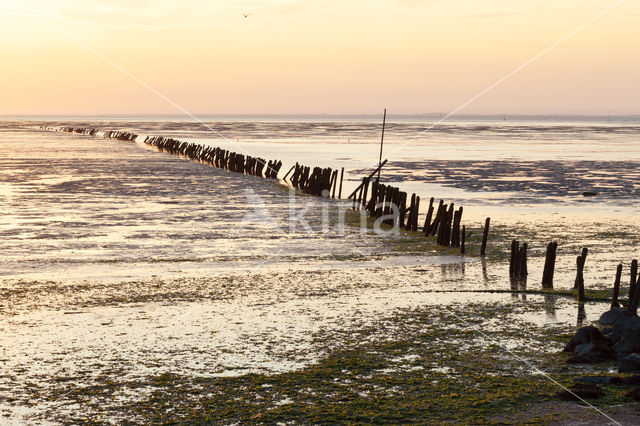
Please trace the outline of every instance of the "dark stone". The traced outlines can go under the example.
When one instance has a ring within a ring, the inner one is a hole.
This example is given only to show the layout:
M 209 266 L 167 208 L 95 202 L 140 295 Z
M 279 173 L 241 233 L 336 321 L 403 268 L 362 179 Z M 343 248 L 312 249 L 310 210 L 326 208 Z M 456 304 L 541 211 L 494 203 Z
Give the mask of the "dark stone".
M 574 352 L 578 345 L 593 343 L 600 343 L 605 344 L 606 340 L 598 328 L 591 326 L 580 328 L 576 334 L 564 348 L 564 352 Z
M 613 326 L 614 331 L 613 331 L 612 335 L 620 339 L 627 338 L 636 338 L 640 337 L 640 317 L 636 316 L 629 316 L 631 317 L 621 318 Z
M 574 350 L 574 356 L 567 360 L 568 363 L 592 363 L 614 359 L 615 359 L 615 355 L 610 348 L 606 343 L 587 343 L 576 346 Z
M 617 322 L 621 318 L 627 318 L 633 316 L 626 309 L 617 307 L 605 312 L 601 316 L 599 320 L 599 324 L 605 326 L 611 326 Z
M 640 353 L 640 338 L 636 337 L 622 337 L 612 348 L 618 359 L 624 358 L 627 355 L 634 353 Z
M 581 194 L 586 197 L 587 196 L 595 196 L 599 194 L 596 192 L 590 191 L 586 191 Z
M 598 398 L 606 394 L 598 385 L 588 384 L 576 384 L 569 390 L 571 391 L 566 390 L 560 391 L 556 394 L 559 398 L 567 401 L 576 401 L 582 399 L 593 399 Z
M 612 333 L 613 332 L 613 328 L 611 327 L 604 327 L 601 331 L 604 336 L 606 337 Z
M 626 356 L 620 360 L 619 365 L 619 370 L 618 368 L 619 373 L 632 372 L 636 372 L 640 371 L 640 354 L 636 353 L 631 354 Z
M 614 308 L 601 315 L 599 321 L 600 325 L 611 326 L 613 330 L 609 337 L 611 342 L 616 342 L 622 338 L 627 337 L 640 337 L 640 317 L 631 313 L 623 308 Z

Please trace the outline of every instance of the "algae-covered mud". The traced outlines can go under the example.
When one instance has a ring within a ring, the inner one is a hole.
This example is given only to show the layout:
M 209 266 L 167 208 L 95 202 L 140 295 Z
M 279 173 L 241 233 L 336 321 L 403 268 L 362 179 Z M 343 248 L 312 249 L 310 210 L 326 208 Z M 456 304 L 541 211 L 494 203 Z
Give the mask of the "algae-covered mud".
M 344 202 L 292 193 L 284 183 L 231 173 L 154 150 L 139 143 L 35 130 L 41 124 L 128 130 L 140 135 L 163 135 L 218 146 L 238 145 L 257 156 L 282 159 L 284 172 L 296 162 L 347 169 L 343 195 L 352 192 L 357 180 L 377 162 L 377 124 L 366 120 L 228 119 L 208 122 L 228 138 L 223 139 L 199 126 L 174 119 L 26 121 L 4 122 L 0 128 L 0 294 L 0 423 L 135 423 L 166 422 L 261 423 L 412 422 L 499 423 L 530 422 L 637 423 L 635 404 L 626 395 L 633 387 L 617 385 L 589 406 L 559 401 L 554 394 L 582 375 L 615 374 L 615 363 L 586 366 L 567 364 L 562 348 L 578 326 L 593 323 L 607 308 L 617 263 L 625 263 L 622 297 L 626 297 L 629 262 L 637 256 L 640 152 L 633 142 L 638 124 L 581 122 L 453 123 L 412 142 L 413 149 L 400 146 L 424 126 L 407 120 L 390 125 L 389 162 L 382 179 L 419 194 L 465 206 L 463 221 L 469 232 L 465 257 L 457 249 L 443 249 L 420 233 L 376 231 Z M 508 257 L 512 238 L 529 243 L 529 276 L 525 282 L 510 283 Z M 590 248 L 584 274 L 589 301 L 579 307 L 573 290 L 576 257 L 583 246 Z M 559 243 L 553 290 L 540 285 L 546 245 L 553 240 Z M 478 257 L 482 226 L 487 215 L 492 218 L 487 257 Z M 570 157 L 561 155 L 580 136 L 589 148 Z M 582 191 L 599 192 L 587 200 Z

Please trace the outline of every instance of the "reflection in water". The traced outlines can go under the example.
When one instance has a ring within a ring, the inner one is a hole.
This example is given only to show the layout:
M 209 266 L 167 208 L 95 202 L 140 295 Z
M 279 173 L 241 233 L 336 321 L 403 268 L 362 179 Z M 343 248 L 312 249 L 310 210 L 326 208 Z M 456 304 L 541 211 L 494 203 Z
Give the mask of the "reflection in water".
M 549 322 L 556 322 L 556 302 L 557 298 L 555 295 L 547 294 L 544 297 L 544 308 Z
M 482 271 L 482 273 L 485 284 L 486 285 L 488 284 L 489 280 L 487 269 L 486 259 L 483 256 L 481 259 Z
M 584 304 L 583 302 L 579 302 L 578 307 L 577 327 L 578 326 L 582 326 L 583 323 L 586 319 L 586 314 Z
M 510 280 L 510 288 L 513 292 L 512 295 L 512 299 L 516 299 L 515 300 L 519 299 L 519 293 L 517 293 L 518 287 L 518 283 L 516 279 L 512 278 Z
M 443 280 L 460 280 L 464 277 L 465 271 L 465 263 L 460 263 L 452 264 L 454 263 L 446 264 L 442 263 L 440 265 L 442 277 Z

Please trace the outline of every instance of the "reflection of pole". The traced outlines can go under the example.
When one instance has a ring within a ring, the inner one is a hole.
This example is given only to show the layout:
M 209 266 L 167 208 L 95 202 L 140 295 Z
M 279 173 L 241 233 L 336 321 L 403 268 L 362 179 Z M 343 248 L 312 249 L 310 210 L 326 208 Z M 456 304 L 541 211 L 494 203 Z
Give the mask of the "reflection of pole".
M 578 307 L 578 311 L 577 326 L 581 326 L 583 322 L 586 318 L 586 314 L 585 310 L 584 305 L 582 302 L 579 302 Z
M 544 297 L 544 308 L 546 312 L 547 316 L 550 320 L 556 320 L 555 308 L 556 296 L 554 295 L 549 294 L 545 294 Z
M 384 135 L 386 120 L 386 107 L 384 110 L 383 118 L 383 122 L 381 138 L 380 150 L 379 159 L 379 166 L 377 180 L 379 183 L 380 179 L 380 173 L 382 166 L 382 159 L 383 145 Z
M 489 281 L 489 278 L 487 270 L 486 258 L 482 257 L 481 260 L 482 269 L 483 279 L 485 283 L 485 285 L 487 285 Z

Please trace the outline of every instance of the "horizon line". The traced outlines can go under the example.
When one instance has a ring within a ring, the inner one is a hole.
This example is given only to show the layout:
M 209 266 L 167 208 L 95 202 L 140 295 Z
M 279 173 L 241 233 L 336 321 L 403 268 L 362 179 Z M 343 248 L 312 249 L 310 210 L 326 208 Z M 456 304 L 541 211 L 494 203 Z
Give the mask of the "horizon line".
M 450 115 L 450 118 L 461 117 L 591 117 L 595 118 L 622 117 L 640 117 L 640 112 L 634 113 L 573 113 L 463 113 Z M 9 117 L 87 117 L 169 117 L 175 118 L 184 117 L 184 114 L 176 113 L 0 113 L 0 118 Z M 382 113 L 195 113 L 194 115 L 204 117 L 322 117 L 375 117 L 382 116 Z M 446 112 L 432 112 L 430 113 L 412 113 L 386 114 L 392 117 L 440 117 L 448 115 Z

